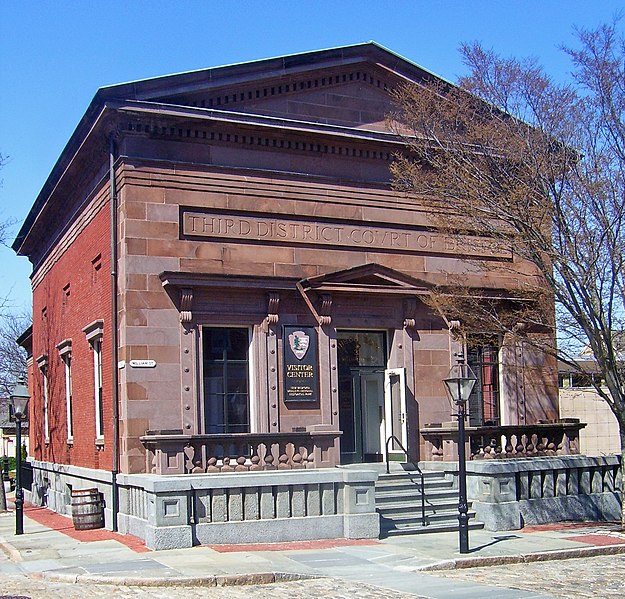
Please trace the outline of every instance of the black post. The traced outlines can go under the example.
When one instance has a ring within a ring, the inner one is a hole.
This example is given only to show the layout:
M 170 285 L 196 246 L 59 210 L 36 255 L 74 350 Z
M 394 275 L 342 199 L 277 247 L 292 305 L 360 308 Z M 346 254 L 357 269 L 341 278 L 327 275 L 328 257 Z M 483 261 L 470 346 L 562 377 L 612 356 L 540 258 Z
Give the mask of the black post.
M 459 472 L 459 502 L 458 506 L 459 534 L 459 545 L 461 554 L 469 553 L 468 514 L 467 489 L 466 486 L 466 462 L 465 439 L 465 401 L 458 401 L 458 450 Z M 458 382 L 458 397 L 461 398 L 460 382 Z
M 16 524 L 16 535 L 20 535 L 23 534 L 23 494 L 21 482 L 22 453 L 21 440 L 21 418 L 16 417 L 16 477 L 15 500 Z
M 1 478 L 4 483 L 4 481 L 8 481 L 10 480 L 9 473 L 9 457 L 5 455 L 2 459 L 2 473 Z

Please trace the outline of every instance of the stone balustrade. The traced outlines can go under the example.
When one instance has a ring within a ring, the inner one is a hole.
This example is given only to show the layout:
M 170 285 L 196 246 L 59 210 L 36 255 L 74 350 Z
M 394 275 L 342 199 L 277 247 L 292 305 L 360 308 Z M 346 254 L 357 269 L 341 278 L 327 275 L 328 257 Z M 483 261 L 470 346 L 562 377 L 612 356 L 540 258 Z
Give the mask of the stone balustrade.
M 466 427 L 466 454 L 470 460 L 491 459 L 507 459 L 546 456 L 579 455 L 579 430 L 586 426 L 575 419 L 568 419 L 556 422 L 525 425 L 514 425 Z M 422 460 L 448 462 L 457 460 L 458 429 L 457 423 L 434 424 L 427 426 L 420 431 L 426 442 L 426 450 Z
M 147 470 L 154 474 L 184 474 L 257 472 L 271 470 L 292 470 L 333 467 L 339 463 L 338 431 L 314 431 L 274 433 L 245 433 L 198 435 L 186 435 L 175 433 L 149 432 L 140 438 L 146 449 Z

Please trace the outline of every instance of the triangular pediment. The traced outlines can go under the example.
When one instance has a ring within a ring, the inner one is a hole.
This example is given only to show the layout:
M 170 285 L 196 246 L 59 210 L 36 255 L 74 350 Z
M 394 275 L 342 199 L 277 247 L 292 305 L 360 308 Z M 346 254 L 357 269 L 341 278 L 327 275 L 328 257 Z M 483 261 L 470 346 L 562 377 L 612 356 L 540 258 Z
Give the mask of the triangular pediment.
M 267 116 L 299 121 L 378 130 L 385 130 L 385 119 L 394 107 L 389 91 L 398 83 L 392 76 L 370 65 L 361 63 L 331 70 L 313 70 L 277 79 L 260 80 L 251 84 L 236 85 L 226 88 L 208 88 L 191 94 L 154 98 L 159 102 L 241 113 Z
M 302 284 L 306 288 L 320 292 L 327 291 L 345 291 L 366 290 L 390 293 L 405 293 L 410 295 L 428 294 L 431 286 L 423 280 L 417 279 L 395 270 L 375 263 L 371 263 L 349 269 L 328 273 L 309 278 Z
M 207 69 L 114 86 L 101 90 L 105 95 L 127 100 L 134 100 L 237 113 L 282 118 L 291 120 L 380 131 L 386 130 L 385 119 L 394 107 L 389 92 L 403 82 L 410 81 L 417 82 L 436 77 L 430 73 L 373 42 L 363 44 Z

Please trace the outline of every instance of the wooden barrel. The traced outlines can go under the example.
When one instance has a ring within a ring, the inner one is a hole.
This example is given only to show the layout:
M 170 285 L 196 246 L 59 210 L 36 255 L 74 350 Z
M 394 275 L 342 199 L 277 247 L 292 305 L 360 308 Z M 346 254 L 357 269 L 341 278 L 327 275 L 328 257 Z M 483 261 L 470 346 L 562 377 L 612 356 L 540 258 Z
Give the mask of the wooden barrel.
M 72 516 L 75 530 L 88 530 L 102 528 L 104 527 L 104 503 L 100 492 L 96 488 L 90 489 L 72 490 Z

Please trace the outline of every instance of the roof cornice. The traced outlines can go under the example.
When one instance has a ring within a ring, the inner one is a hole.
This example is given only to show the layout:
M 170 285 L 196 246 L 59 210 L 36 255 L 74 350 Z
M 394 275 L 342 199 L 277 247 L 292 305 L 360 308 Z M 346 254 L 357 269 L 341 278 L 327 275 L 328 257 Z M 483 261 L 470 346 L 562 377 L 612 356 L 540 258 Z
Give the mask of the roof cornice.
M 393 133 L 306 121 L 267 116 L 258 114 L 235 112 L 163 103 L 132 101 L 119 101 L 106 104 L 121 113 L 168 117 L 181 117 L 187 119 L 245 125 L 252 125 L 256 127 L 329 135 L 338 137 L 395 144 L 403 144 L 401 137 Z
M 160 76 L 102 87 L 95 94 L 103 100 L 123 97 L 129 99 L 142 100 L 159 95 L 169 95 L 183 93 L 191 93 L 200 88 L 229 86 L 300 73 L 307 71 L 356 64 L 363 62 L 381 63 L 388 69 L 403 77 L 423 79 L 443 79 L 430 71 L 373 41 L 250 61 Z

